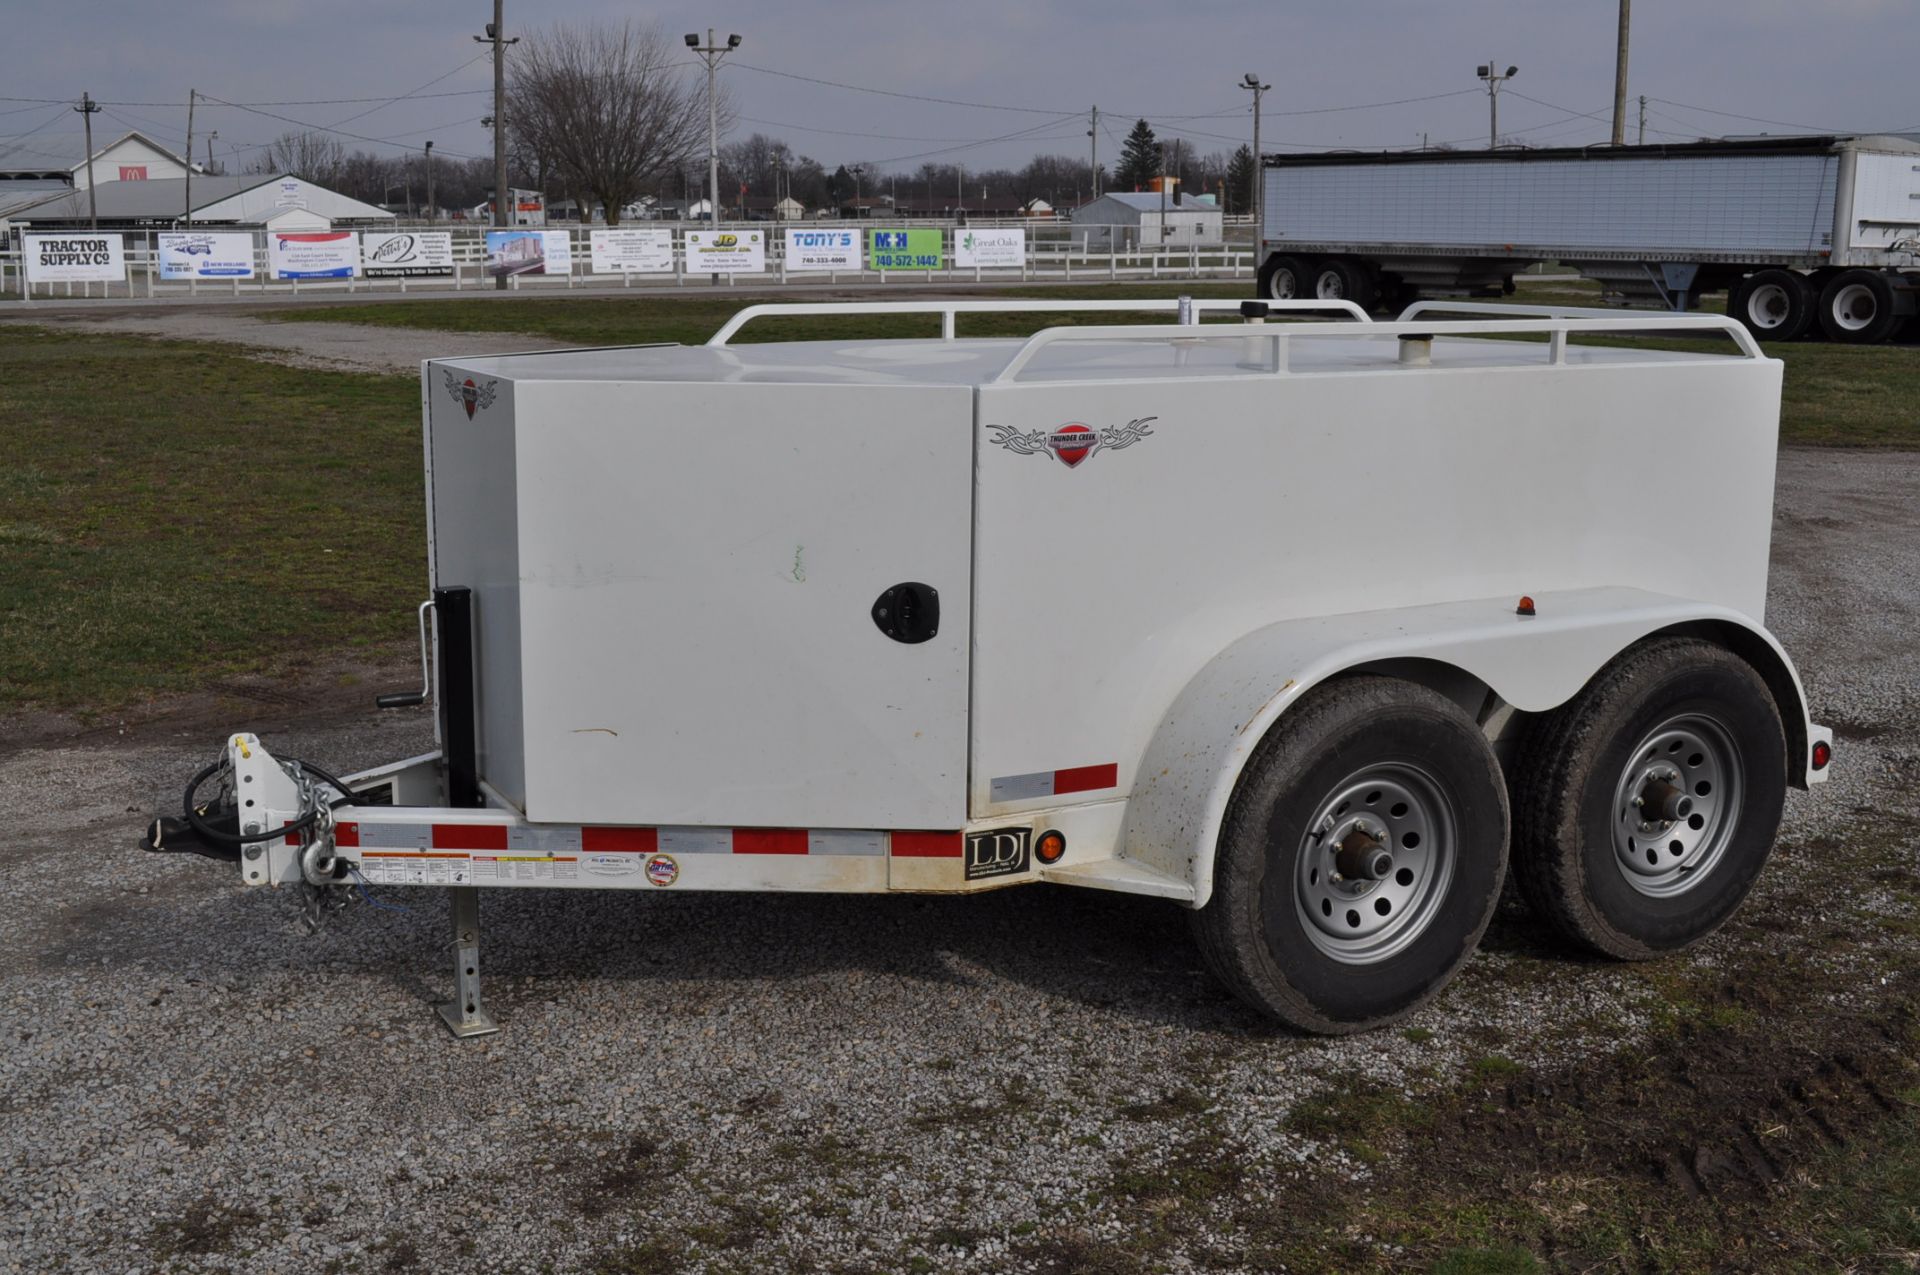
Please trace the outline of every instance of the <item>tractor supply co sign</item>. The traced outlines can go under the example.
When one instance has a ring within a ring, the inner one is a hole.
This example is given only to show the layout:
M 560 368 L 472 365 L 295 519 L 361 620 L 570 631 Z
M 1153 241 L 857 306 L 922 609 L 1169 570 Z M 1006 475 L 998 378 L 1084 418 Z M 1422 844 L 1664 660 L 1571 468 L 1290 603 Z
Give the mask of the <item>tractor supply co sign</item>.
M 766 268 L 765 233 L 755 230 L 735 231 L 687 231 L 686 236 L 686 268 L 689 273 L 703 272 L 720 273 L 764 273 Z
M 869 232 L 868 256 L 872 269 L 881 271 L 896 270 L 930 270 L 940 268 L 942 261 L 942 231 L 937 228 L 874 230 Z
M 184 232 L 163 232 L 158 235 L 158 248 L 162 279 L 170 281 L 202 279 L 249 279 L 254 277 L 254 237 L 250 233 Z
M 595 274 L 670 273 L 674 270 L 673 231 L 663 228 L 611 228 L 591 230 L 590 235 L 591 272 Z
M 126 275 L 123 237 L 117 234 L 29 235 L 24 236 L 26 275 L 28 283 L 121 281 Z
M 983 229 L 961 228 L 955 231 L 955 265 L 964 268 L 1021 268 L 1025 265 L 1026 233 L 1024 228 L 997 228 Z
M 857 232 L 849 230 L 788 228 L 784 231 L 786 268 L 790 271 L 858 271 L 861 267 L 861 249 Z
M 271 232 L 268 237 L 271 271 L 273 278 L 296 279 L 353 278 L 359 274 L 360 260 L 357 239 L 353 232 Z
M 394 233 L 362 232 L 360 249 L 361 269 L 364 277 L 446 277 L 454 274 L 454 260 L 451 234 L 446 232 Z

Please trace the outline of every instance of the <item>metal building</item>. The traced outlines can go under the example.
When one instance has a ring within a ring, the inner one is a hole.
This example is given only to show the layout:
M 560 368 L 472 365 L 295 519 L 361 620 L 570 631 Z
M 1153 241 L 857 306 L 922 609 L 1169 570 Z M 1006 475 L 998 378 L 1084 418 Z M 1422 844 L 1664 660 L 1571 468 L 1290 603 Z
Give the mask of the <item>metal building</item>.
M 1091 248 L 1180 248 L 1217 246 L 1223 242 L 1223 213 L 1219 206 L 1158 192 L 1107 193 L 1072 211 L 1076 239 Z

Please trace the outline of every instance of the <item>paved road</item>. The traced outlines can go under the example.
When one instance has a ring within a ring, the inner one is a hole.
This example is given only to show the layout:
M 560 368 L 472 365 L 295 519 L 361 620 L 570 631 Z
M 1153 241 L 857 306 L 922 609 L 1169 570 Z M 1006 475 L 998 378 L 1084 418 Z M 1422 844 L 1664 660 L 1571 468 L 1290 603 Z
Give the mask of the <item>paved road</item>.
M 428 1007 L 450 987 L 443 895 L 388 889 L 317 937 L 301 934 L 288 896 L 239 888 L 230 866 L 132 851 L 145 812 L 178 805 L 180 783 L 217 740 L 151 732 L 130 743 L 85 743 L 0 754 L 0 1034 L 0 1269 L 20 1271 L 419 1269 L 456 1271 L 754 1269 L 1031 1269 L 1157 1224 L 1125 1187 L 1126 1175 L 1197 1154 L 1231 1159 L 1239 1185 L 1285 1215 L 1330 1180 L 1366 1192 L 1392 1182 L 1393 1160 L 1358 1163 L 1289 1121 L 1304 1099 L 1358 1079 L 1394 1086 L 1454 1085 L 1491 1049 L 1525 1067 L 1605 1054 L 1649 1027 L 1645 985 L 1618 968 L 1545 953 L 1509 912 L 1456 986 L 1415 1021 L 1432 1039 L 1391 1032 L 1329 1042 L 1278 1035 L 1240 1008 L 1202 973 L 1177 908 L 1153 901 L 1039 886 L 966 899 L 506 892 L 484 902 L 486 991 L 505 1031 L 483 1042 L 452 1042 Z M 1863 899 L 1865 886 L 1835 896 L 1818 848 L 1870 810 L 1892 821 L 1884 861 L 1914 866 L 1920 663 L 1920 456 L 1790 450 L 1782 456 L 1771 622 L 1795 653 L 1821 719 L 1845 724 L 1835 782 L 1790 800 L 1782 846 L 1754 899 L 1780 931 L 1718 936 L 1682 961 L 1709 968 L 1759 940 L 1792 964 L 1832 951 L 1831 908 Z M 408 754 L 429 742 L 421 719 L 369 713 L 348 723 L 278 730 L 271 743 L 342 770 Z M 1232 1269 L 1235 1239 L 1194 1214 L 1169 1253 Z

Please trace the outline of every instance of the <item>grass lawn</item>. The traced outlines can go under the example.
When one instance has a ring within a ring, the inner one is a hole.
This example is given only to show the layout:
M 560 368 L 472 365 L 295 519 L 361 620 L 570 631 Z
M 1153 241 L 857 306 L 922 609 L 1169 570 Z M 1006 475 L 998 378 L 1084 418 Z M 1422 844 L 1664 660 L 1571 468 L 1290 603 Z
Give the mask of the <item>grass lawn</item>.
M 219 346 L 8 327 L 0 338 L 0 418 L 8 423 L 0 480 L 0 713 L 28 707 L 97 712 L 248 671 L 285 670 L 315 659 L 403 653 L 413 626 L 411 601 L 425 595 L 425 561 L 418 390 L 412 378 L 290 369 L 244 357 Z
M 481 301 L 452 298 L 363 305 L 298 308 L 274 312 L 276 318 L 447 330 L 527 333 L 587 345 L 666 341 L 701 343 L 730 316 L 758 299 L 690 288 L 685 295 L 605 298 L 553 296 Z M 1786 363 L 1781 441 L 1791 444 L 1909 448 L 1920 446 L 1920 350 L 1907 344 L 1859 347 L 1817 342 L 1767 344 L 1764 351 Z M 867 318 L 847 319 L 805 318 L 757 323 L 742 334 L 744 340 L 846 339 L 892 335 L 937 335 L 937 318 Z M 1252 291 L 1246 282 L 1008 288 L 992 295 L 1038 299 L 1158 296 L 1245 297 Z M 1021 335 L 1047 322 L 1111 322 L 1112 315 L 1055 315 L 962 316 L 961 335 Z M 1522 284 L 1512 301 L 1539 304 L 1596 305 L 1599 286 L 1575 281 Z M 1695 348 L 1724 351 L 1724 342 Z

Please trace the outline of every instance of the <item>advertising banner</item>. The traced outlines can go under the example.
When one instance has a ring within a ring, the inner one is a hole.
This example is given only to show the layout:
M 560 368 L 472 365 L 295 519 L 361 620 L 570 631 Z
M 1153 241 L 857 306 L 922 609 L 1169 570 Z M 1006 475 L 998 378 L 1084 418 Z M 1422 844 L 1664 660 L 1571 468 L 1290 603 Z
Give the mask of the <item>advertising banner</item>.
M 735 231 L 687 231 L 686 236 L 686 269 L 688 273 L 764 273 L 766 266 L 766 233 L 756 230 Z
M 955 265 L 964 268 L 1019 268 L 1025 265 L 1026 233 L 1025 228 L 975 228 L 961 227 L 955 231 Z
M 246 232 L 162 232 L 157 237 L 162 280 L 221 279 L 251 279 L 255 274 L 253 234 Z
M 268 234 L 269 255 L 272 277 L 282 279 L 352 278 L 358 276 L 360 263 L 357 238 L 352 232 L 276 232 Z
M 572 271 L 570 232 L 563 230 L 491 230 L 486 233 L 486 271 L 491 276 L 536 275 L 568 276 Z
M 666 228 L 610 228 L 590 230 L 590 250 L 591 272 L 595 274 L 654 273 L 670 273 L 674 270 L 673 231 Z
M 786 268 L 790 271 L 858 271 L 861 267 L 861 250 L 857 231 L 842 229 L 811 229 L 789 228 L 784 231 Z
M 869 230 L 868 257 L 873 270 L 926 270 L 939 268 L 942 264 L 942 231 L 937 227 L 898 230 Z
M 22 238 L 28 283 L 119 281 L 125 277 L 124 242 L 120 234 L 75 233 L 48 235 L 27 234 Z
M 447 232 L 361 232 L 362 275 L 369 278 L 392 277 L 448 277 L 454 273 L 454 260 L 451 234 Z

